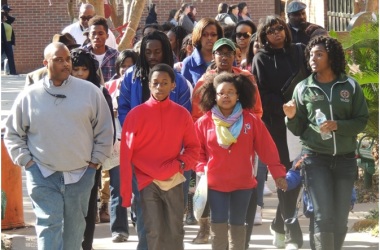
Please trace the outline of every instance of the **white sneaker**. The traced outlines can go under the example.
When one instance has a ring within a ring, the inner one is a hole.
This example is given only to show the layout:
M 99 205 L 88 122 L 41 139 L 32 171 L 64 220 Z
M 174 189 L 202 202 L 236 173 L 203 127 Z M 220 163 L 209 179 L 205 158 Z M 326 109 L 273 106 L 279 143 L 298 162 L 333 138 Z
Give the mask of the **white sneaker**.
M 264 186 L 263 195 L 266 196 L 270 196 L 274 193 L 273 192 L 268 186 L 266 182 L 265 182 Z
M 254 220 L 254 225 L 262 225 L 262 210 L 261 206 L 257 206 L 257 207 Z
M 299 249 L 297 244 L 295 243 L 287 243 L 285 246 L 285 250 L 298 250 Z
M 274 237 L 273 241 L 273 245 L 278 248 L 284 248 L 285 246 L 285 234 L 281 234 L 276 232 L 273 230 L 272 229 L 270 224 L 270 231 L 271 233 Z

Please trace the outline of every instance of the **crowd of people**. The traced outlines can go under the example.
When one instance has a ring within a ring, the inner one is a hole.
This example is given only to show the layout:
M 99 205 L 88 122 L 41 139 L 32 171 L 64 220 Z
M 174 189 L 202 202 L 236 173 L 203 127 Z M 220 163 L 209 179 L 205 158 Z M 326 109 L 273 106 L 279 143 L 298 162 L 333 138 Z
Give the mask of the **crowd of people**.
M 276 15 L 265 16 L 256 26 L 250 17 L 247 4 L 243 2 L 236 5 L 219 4 L 216 17 L 197 18 L 195 5 L 183 3 L 179 10 L 171 10 L 167 21 L 161 25 L 157 22 L 156 4 L 150 4 L 145 24 L 132 49 L 117 52 L 117 44 L 105 18 L 95 15 L 94 5 L 84 3 L 80 7 L 78 20 L 54 36 L 44 52 L 44 67 L 27 74 L 24 91 L 17 98 L 7 119 L 4 140 L 13 162 L 25 168 L 27 187 L 36 217 L 36 229 L 39 249 L 75 249 L 92 250 L 96 222 L 110 222 L 110 233 L 114 243 L 128 241 L 129 233 L 127 206 L 132 208 L 131 218 L 139 239 L 137 250 L 184 250 L 184 224 L 199 224 L 199 230 L 193 244 L 211 244 L 214 250 L 248 250 L 254 224 L 261 226 L 265 183 L 269 171 L 277 186 L 278 208 L 270 226 L 274 247 L 295 250 L 303 246 L 303 236 L 297 218 L 293 218 L 300 191 L 308 198 L 310 222 L 310 243 L 313 250 L 341 250 L 346 234 L 354 180 L 357 172 L 354 154 L 356 137 L 364 128 L 368 119 L 368 111 L 361 87 L 345 73 L 346 63 L 342 46 L 336 39 L 330 37 L 324 28 L 306 21 L 305 4 L 296 0 L 288 4 L 286 11 L 289 22 Z M 194 182 L 206 173 L 208 183 L 207 200 L 200 219 L 196 221 L 193 211 Z M 117 149 L 120 153 L 120 162 L 106 171 L 101 166 Z M 326 120 L 320 125 L 315 116 L 318 109 L 326 115 Z M 321 137 L 321 133 L 331 133 L 330 139 Z

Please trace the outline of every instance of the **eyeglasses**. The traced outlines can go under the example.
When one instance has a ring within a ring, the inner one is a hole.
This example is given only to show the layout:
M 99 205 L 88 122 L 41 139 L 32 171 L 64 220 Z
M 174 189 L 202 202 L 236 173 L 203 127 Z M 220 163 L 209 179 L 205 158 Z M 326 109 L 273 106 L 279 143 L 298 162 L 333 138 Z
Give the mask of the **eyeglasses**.
M 213 38 L 218 36 L 218 34 L 216 33 L 202 33 L 202 37 L 210 37 L 211 36 Z
M 282 31 L 285 29 L 284 26 L 280 25 L 276 27 L 274 27 L 267 29 L 266 33 L 267 35 L 271 35 L 275 33 L 275 31 L 281 32 Z
M 217 93 L 217 96 L 221 98 L 221 97 L 226 96 L 230 98 L 235 96 L 237 93 L 232 92 L 229 92 L 225 93 Z
M 217 51 L 215 51 L 214 54 L 220 57 L 224 57 L 229 58 L 233 56 L 234 54 L 235 56 L 235 52 L 233 51 L 224 52 L 224 53 Z
M 84 21 L 88 21 L 92 18 L 94 17 L 92 16 L 81 16 L 80 19 L 82 19 Z
M 236 32 L 236 37 L 240 39 L 242 36 L 245 40 L 246 39 L 250 38 L 252 34 L 248 32 L 242 33 L 238 32 L 237 34 Z

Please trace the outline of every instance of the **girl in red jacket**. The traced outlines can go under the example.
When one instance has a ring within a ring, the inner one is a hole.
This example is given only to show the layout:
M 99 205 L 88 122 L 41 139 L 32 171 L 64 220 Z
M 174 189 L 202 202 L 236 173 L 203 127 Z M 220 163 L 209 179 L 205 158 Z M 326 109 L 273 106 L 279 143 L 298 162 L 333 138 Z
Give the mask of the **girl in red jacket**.
M 253 86 L 249 79 L 244 76 L 225 72 L 220 74 L 200 89 L 202 96 L 200 103 L 201 108 L 206 114 L 199 118 L 195 125 L 197 134 L 201 145 L 200 159 L 196 167 L 197 172 L 204 172 L 204 167 L 208 166 L 208 196 L 211 212 L 211 227 L 213 239 L 212 249 L 226 249 L 229 244 L 230 249 L 245 249 L 245 219 L 248 206 L 253 190 L 257 184 L 254 174 L 254 157 L 256 152 L 261 160 L 267 165 L 277 185 L 281 189 L 286 190 L 287 186 L 285 179 L 285 167 L 281 164 L 275 144 L 261 119 L 250 113 L 248 109 L 252 108 Z M 228 230 L 230 230 L 230 242 L 228 242 Z

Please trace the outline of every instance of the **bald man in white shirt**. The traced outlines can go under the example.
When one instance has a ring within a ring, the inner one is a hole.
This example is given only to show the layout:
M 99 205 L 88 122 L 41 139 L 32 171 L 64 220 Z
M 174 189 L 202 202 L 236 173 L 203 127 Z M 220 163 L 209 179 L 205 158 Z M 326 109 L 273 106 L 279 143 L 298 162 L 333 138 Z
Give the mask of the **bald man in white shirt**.
M 79 16 L 78 21 L 66 27 L 62 30 L 62 34 L 66 33 L 70 33 L 75 39 L 77 43 L 83 45 L 84 42 L 87 38 L 83 35 L 83 31 L 88 28 L 88 21 L 93 17 L 96 15 L 95 9 L 93 5 L 89 4 L 82 4 L 79 10 Z M 107 40 L 106 41 L 106 45 L 112 48 L 117 49 L 117 45 L 115 37 L 113 33 L 109 31 L 109 36 Z

